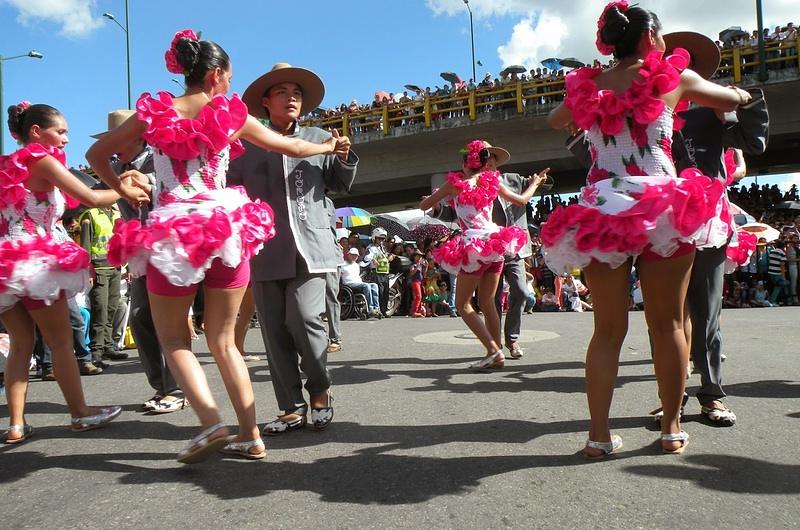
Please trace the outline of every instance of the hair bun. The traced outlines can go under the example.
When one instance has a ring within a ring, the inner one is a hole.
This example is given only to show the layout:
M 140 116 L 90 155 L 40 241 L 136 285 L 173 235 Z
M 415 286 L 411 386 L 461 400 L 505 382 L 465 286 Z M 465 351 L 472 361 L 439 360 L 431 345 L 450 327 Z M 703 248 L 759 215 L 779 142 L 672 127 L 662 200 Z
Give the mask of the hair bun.
M 630 21 L 628 17 L 615 6 L 607 11 L 604 18 L 605 24 L 600 35 L 603 42 L 611 46 L 616 46 L 619 42 L 623 40 L 628 29 Z
M 22 129 L 23 115 L 26 109 L 25 107 L 18 105 L 12 105 L 7 108 L 8 117 L 7 124 L 12 137 L 17 138 L 21 137 Z
M 176 59 L 187 74 L 191 73 L 200 60 L 201 49 L 200 42 L 183 37 L 178 40 L 175 46 L 176 52 Z

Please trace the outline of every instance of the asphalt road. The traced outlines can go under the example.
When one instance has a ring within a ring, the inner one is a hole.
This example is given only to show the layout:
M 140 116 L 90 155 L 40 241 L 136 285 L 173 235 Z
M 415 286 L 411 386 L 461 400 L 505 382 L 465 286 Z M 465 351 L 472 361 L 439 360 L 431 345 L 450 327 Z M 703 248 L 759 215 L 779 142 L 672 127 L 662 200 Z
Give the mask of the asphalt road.
M 539 314 L 523 317 L 525 357 L 490 375 L 471 373 L 464 366 L 482 353 L 459 319 L 405 319 L 344 323 L 345 348 L 330 358 L 335 399 L 335 423 L 324 433 L 308 429 L 267 440 L 268 458 L 256 463 L 216 457 L 195 467 L 178 464 L 174 456 L 197 430 L 192 409 L 161 416 L 146 416 L 136 410 L 152 394 L 136 358 L 117 363 L 103 375 L 83 379 L 90 404 L 123 403 L 124 414 L 108 428 L 76 435 L 66 428 L 68 416 L 56 383 L 32 382 L 29 392 L 28 421 L 36 427 L 36 436 L 24 445 L 0 447 L 0 528 L 231 528 L 235 527 L 316 528 L 520 527 L 531 528 L 800 528 L 800 467 L 797 450 L 800 431 L 800 308 L 725 310 L 723 317 L 725 390 L 740 422 L 732 428 L 711 427 L 700 415 L 696 399 L 689 402 L 684 428 L 692 437 L 684 456 L 661 456 L 656 443 L 658 431 L 647 413 L 657 406 L 656 387 L 641 313 L 631 313 L 631 329 L 624 347 L 612 415 L 613 430 L 624 438 L 625 448 L 618 456 L 602 462 L 588 462 L 578 454 L 585 441 L 588 414 L 583 393 L 582 359 L 591 329 L 591 314 Z M 261 424 L 278 413 L 265 360 L 250 363 Z M 195 344 L 228 423 L 236 423 L 220 379 L 202 339 Z M 252 352 L 264 351 L 258 330 L 251 330 L 247 341 Z M 2 397 L 0 415 L 5 423 L 8 413 Z

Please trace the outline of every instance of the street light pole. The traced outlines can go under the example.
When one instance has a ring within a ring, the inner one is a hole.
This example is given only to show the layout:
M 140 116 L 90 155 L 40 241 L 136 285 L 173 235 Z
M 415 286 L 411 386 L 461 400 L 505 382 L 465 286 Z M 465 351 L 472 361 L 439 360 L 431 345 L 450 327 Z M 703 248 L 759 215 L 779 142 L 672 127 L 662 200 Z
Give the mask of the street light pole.
M 27 57 L 40 59 L 44 57 L 42 53 L 32 50 L 27 53 L 14 56 L 4 57 L 0 54 L 0 111 L 4 117 L 5 116 L 6 110 L 3 103 L 3 63 L 4 61 Z M 4 154 L 4 132 L 2 128 L 0 128 L 0 155 Z
M 756 0 L 757 28 L 758 26 L 758 53 L 759 63 L 758 80 L 765 83 L 769 77 L 767 70 L 765 46 L 763 32 L 763 13 L 761 0 Z
M 473 83 L 477 83 L 476 72 L 475 51 L 474 38 L 473 15 L 469 4 L 469 0 L 463 0 L 469 12 L 470 24 L 471 45 L 472 55 L 472 63 Z
M 126 36 L 126 55 L 127 77 L 127 95 L 128 109 L 132 109 L 131 78 L 130 44 L 129 21 L 129 4 L 128 0 L 125 0 L 125 26 L 122 26 L 113 14 L 106 12 L 102 16 L 116 23 L 125 34 Z

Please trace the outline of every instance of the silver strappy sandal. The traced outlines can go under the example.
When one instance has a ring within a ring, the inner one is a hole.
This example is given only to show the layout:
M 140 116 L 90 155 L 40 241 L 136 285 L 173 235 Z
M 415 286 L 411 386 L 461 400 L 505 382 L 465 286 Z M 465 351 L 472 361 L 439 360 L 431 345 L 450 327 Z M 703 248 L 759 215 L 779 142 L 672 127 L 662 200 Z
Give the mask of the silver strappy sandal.
M 21 443 L 25 441 L 33 435 L 33 430 L 32 426 L 28 424 L 22 425 L 10 425 L 8 429 L 4 435 L 4 442 L 7 444 L 17 444 Z M 10 433 L 20 434 L 22 436 L 18 438 L 9 438 Z
M 122 408 L 119 406 L 113 406 L 111 407 L 104 407 L 100 408 L 100 412 L 97 415 L 74 418 L 71 419 L 71 430 L 74 432 L 82 432 L 102 427 L 110 422 L 120 415 Z
M 241 442 L 229 442 L 220 452 L 227 455 L 235 456 L 247 459 L 256 460 L 265 458 L 266 454 L 265 444 L 261 438 L 258 438 L 253 440 Z M 260 450 L 256 453 L 250 451 L 255 448 Z
M 598 442 L 591 440 L 587 440 L 583 453 L 586 458 L 592 460 L 596 460 L 603 459 L 616 452 L 623 447 L 622 438 L 618 435 L 611 435 L 611 441 L 607 442 Z M 602 451 L 602 453 L 598 455 L 591 455 L 586 452 L 586 449 L 594 449 Z
M 214 439 L 210 439 L 211 435 L 220 430 L 225 428 L 224 424 L 220 422 L 204 430 L 190 440 L 186 448 L 179 452 L 177 461 L 186 464 L 192 464 L 202 462 L 221 449 L 230 442 L 230 437 L 226 435 L 218 437 Z

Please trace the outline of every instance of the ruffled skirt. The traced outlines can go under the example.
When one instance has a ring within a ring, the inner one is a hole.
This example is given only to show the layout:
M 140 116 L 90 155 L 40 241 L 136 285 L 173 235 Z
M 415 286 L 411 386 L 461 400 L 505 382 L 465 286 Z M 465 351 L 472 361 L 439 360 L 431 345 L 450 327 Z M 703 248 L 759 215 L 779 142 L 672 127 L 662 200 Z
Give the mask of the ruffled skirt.
M 548 267 L 558 275 L 576 268 L 583 268 L 593 262 L 605 263 L 614 268 L 647 250 L 665 258 L 671 256 L 683 244 L 690 243 L 699 248 L 721 247 L 728 241 L 729 225 L 721 218 L 725 205 L 724 184 L 717 179 L 711 179 L 693 168 L 682 172 L 679 178 L 664 176 L 621 177 L 606 179 L 582 188 L 579 204 L 557 209 L 551 213 L 541 232 L 545 261 Z
M 756 250 L 757 240 L 757 236 L 749 232 L 741 230 L 736 230 L 726 249 L 725 274 L 729 274 L 735 271 L 739 267 L 743 266 L 749 263 L 752 256 Z
M 485 265 L 501 261 L 507 256 L 512 256 L 517 254 L 527 242 L 527 235 L 524 230 L 516 226 L 504 227 L 495 230 L 466 230 L 462 236 L 458 236 L 441 245 L 433 251 L 434 259 L 448 272 L 452 274 L 462 273 L 466 274 L 475 273 Z
M 34 236 L 27 238 L 0 241 L 0 313 L 9 309 L 24 297 L 43 301 L 49 306 L 62 296 L 71 297 L 89 287 L 89 256 L 85 250 L 71 241 L 61 243 L 53 241 L 50 236 Z
M 258 253 L 266 242 L 275 235 L 273 210 L 261 200 L 251 201 L 240 186 L 203 193 L 188 200 L 181 200 L 158 207 L 151 212 L 145 225 L 137 220 L 116 223 L 114 235 L 109 242 L 108 261 L 117 266 L 127 263 L 132 276 L 146 275 L 148 262 L 162 273 L 172 285 L 184 287 L 200 283 L 215 259 L 219 258 L 225 266 L 234 267 Z

